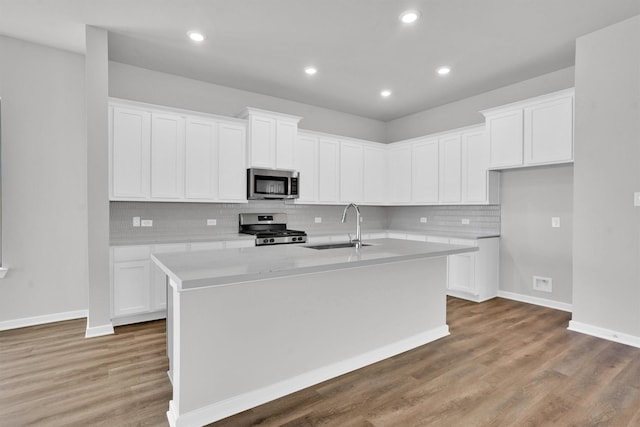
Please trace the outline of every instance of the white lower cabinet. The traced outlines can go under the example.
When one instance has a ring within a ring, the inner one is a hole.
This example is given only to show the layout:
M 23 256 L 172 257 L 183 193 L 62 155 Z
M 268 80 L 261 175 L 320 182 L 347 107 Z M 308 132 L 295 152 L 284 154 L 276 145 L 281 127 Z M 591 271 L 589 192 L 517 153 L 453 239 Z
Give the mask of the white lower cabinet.
M 497 296 L 498 288 L 499 244 L 499 237 L 474 240 L 449 239 L 448 243 L 469 246 L 476 246 L 480 249 L 476 252 L 452 255 L 448 256 L 447 277 L 447 291 L 448 295 L 478 302 L 487 300 Z
M 117 247 L 112 249 L 112 284 L 118 284 L 112 287 L 112 313 L 113 317 L 119 317 L 131 315 L 150 311 L 151 303 L 150 293 L 151 285 L 151 277 L 150 250 L 149 246 L 132 246 L 130 247 Z
M 111 248 L 110 266 L 111 274 L 110 280 L 111 288 L 111 310 L 112 322 L 115 326 L 165 318 L 167 306 L 166 276 L 149 257 L 154 253 L 169 253 L 234 248 L 251 247 L 255 245 L 254 241 L 249 238 L 239 240 L 150 245 L 116 246 Z

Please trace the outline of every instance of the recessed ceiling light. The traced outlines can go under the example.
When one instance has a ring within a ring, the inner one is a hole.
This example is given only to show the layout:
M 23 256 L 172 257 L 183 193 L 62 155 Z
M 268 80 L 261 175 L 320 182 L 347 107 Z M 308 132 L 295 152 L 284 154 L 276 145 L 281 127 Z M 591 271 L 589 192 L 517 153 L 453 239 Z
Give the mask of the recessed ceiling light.
M 412 23 L 416 21 L 420 16 L 420 12 L 413 10 L 407 10 L 400 15 L 400 20 L 404 23 Z
M 317 69 L 315 67 L 309 66 L 310 67 L 306 67 L 304 71 L 305 71 L 305 73 L 309 75 L 313 75 L 317 73 Z
M 381 96 L 386 98 L 390 96 L 392 92 L 389 90 L 382 90 L 380 93 Z
M 198 42 L 202 42 L 204 39 L 205 38 L 203 34 L 195 31 L 189 31 L 187 34 L 192 41 Z
M 451 70 L 450 67 L 444 66 L 437 69 L 437 73 L 440 75 L 445 75 L 449 74 Z

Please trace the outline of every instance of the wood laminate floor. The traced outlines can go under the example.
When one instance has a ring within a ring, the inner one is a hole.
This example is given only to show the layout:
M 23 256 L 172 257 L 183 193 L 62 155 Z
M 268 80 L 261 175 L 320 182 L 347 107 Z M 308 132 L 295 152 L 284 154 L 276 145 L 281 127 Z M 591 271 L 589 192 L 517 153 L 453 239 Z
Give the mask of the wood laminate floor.
M 217 427 L 228 426 L 404 426 L 640 426 L 640 350 L 565 330 L 571 314 L 499 298 L 480 304 L 448 298 L 448 317 L 451 336 L 212 424 Z M 164 347 L 164 321 L 116 328 L 116 335 L 84 340 L 84 321 L 71 321 L 16 330 L 0 332 L 0 426 L 139 426 L 167 426 L 165 414 L 171 393 Z

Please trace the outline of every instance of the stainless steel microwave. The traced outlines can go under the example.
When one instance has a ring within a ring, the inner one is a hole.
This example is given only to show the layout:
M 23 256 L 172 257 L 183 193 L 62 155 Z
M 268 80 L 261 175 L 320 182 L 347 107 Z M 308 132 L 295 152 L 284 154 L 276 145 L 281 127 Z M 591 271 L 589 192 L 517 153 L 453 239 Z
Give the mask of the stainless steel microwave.
M 251 168 L 247 170 L 247 198 L 251 200 L 262 199 L 294 199 L 299 197 L 299 172 L 294 170 L 264 169 Z

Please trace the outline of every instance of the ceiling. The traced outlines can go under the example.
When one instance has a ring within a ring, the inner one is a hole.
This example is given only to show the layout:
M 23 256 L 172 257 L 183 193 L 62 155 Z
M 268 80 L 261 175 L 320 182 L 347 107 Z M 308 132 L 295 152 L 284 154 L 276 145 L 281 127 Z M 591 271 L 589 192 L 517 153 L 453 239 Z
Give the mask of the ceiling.
M 109 30 L 109 55 L 111 60 L 332 109 L 384 121 L 390 120 L 574 65 L 575 38 L 640 13 L 640 0 L 134 0 L 0 0 L 0 34 L 80 53 L 84 52 L 84 24 L 94 25 Z M 398 17 L 406 9 L 420 10 L 421 18 L 413 24 L 403 24 Z M 200 30 L 207 38 L 198 45 L 186 37 L 189 30 Z M 446 64 L 453 69 L 448 76 L 439 76 L 435 69 Z M 317 75 L 307 76 L 303 70 L 309 64 L 318 68 Z M 383 88 L 393 91 L 387 99 L 379 96 Z

